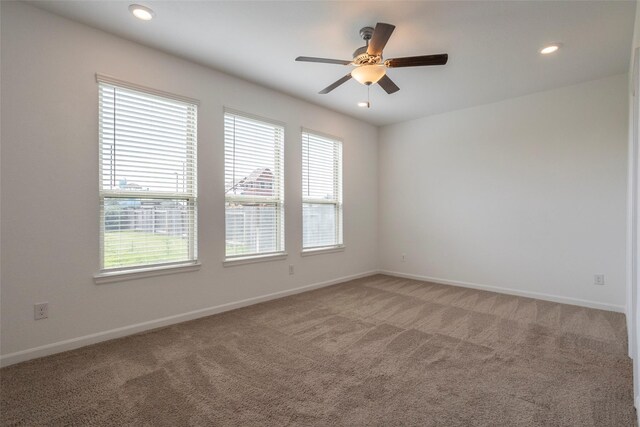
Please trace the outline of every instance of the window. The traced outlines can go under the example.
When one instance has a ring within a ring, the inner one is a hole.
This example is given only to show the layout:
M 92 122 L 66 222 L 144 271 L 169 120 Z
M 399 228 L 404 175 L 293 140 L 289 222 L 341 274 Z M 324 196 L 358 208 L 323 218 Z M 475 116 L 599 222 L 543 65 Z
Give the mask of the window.
M 302 131 L 302 165 L 303 187 L 303 250 L 313 250 L 337 247 L 341 246 L 343 242 L 342 233 L 342 143 L 334 139 L 309 132 Z
M 167 266 L 195 262 L 197 258 L 197 238 L 196 221 L 197 203 L 196 172 L 197 104 L 125 87 L 99 78 L 99 163 L 101 271 L 113 271 L 155 266 Z
M 225 195 L 226 259 L 231 259 L 283 253 L 284 249 L 283 174 L 283 156 L 284 130 L 283 126 L 227 111 L 224 116 L 225 128 Z

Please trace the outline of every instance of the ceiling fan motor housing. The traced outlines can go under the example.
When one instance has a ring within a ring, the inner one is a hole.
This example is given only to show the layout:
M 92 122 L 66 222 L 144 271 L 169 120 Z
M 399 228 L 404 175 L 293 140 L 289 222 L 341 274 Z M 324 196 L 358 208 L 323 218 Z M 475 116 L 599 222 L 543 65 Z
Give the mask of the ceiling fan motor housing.
M 353 65 L 372 65 L 380 63 L 382 59 L 381 55 L 369 55 L 367 52 L 367 46 L 362 46 L 354 51 L 353 56 Z

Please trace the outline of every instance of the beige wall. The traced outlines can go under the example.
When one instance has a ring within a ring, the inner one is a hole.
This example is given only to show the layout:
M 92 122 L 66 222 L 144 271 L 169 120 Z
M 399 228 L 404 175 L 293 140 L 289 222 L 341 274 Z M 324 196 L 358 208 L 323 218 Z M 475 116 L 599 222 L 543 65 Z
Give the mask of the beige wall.
M 634 68 L 637 61 L 636 54 L 636 49 L 640 47 L 640 2 L 636 2 L 636 9 L 632 50 L 630 54 L 629 81 L 627 90 L 629 105 L 628 157 L 627 238 L 627 293 L 626 297 L 627 303 L 627 327 L 629 335 L 629 354 L 634 360 L 634 392 L 636 409 L 640 408 L 640 376 L 638 358 L 640 351 L 640 340 L 637 335 L 640 330 L 638 314 L 640 301 L 638 299 L 638 278 L 640 274 L 638 255 L 640 251 L 637 227 L 640 223 L 638 205 L 640 182 L 638 182 L 638 167 L 639 163 L 637 133 L 633 131 L 638 122 L 637 114 L 640 109 L 637 97 L 637 77 L 634 77 Z M 640 424 L 640 411 L 638 411 L 638 421 Z
M 192 316 L 210 313 L 205 309 L 372 271 L 377 267 L 377 128 L 348 117 L 44 12 L 24 3 L 1 2 L 2 143 L 1 166 L 2 183 L 1 230 L 2 234 L 1 349 L 5 363 L 159 325 L 155 320 L 177 315 L 162 322 L 183 321 L 185 312 Z M 199 257 L 203 267 L 198 271 L 118 283 L 96 285 L 92 277 L 99 269 L 97 99 L 96 72 L 153 88 L 199 99 Z M 223 268 L 224 247 L 223 106 L 286 122 L 285 159 L 286 237 L 287 260 Z M 344 140 L 344 252 L 301 257 L 301 164 L 300 131 L 302 126 L 340 137 Z M 33 321 L 33 303 L 49 301 L 49 319 Z M 288 264 L 295 265 L 295 275 L 288 275 Z M 31 353 L 34 347 L 54 345 Z
M 380 135 L 379 169 L 380 267 L 386 270 L 413 276 L 622 311 L 625 305 L 625 236 L 627 144 L 627 75 L 618 75 L 590 82 L 384 127 Z M 594 274 L 605 274 L 606 286 L 594 286 Z

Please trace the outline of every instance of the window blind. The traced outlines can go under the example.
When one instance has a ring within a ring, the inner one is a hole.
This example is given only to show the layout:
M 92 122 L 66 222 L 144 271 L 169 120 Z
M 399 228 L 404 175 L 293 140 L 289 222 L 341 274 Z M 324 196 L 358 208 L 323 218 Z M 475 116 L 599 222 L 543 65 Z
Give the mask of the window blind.
M 224 116 L 225 148 L 225 210 L 226 254 L 227 258 L 256 256 L 284 252 L 283 168 L 284 130 L 283 126 L 227 111 Z
M 101 270 L 113 270 L 174 264 L 195 261 L 197 257 L 197 176 L 196 172 L 197 122 L 197 105 L 170 98 L 118 86 L 107 82 L 99 81 L 99 159 Z
M 337 140 L 309 132 L 303 131 L 302 136 L 303 222 L 303 250 L 310 250 L 340 246 L 343 242 L 342 229 L 342 143 Z

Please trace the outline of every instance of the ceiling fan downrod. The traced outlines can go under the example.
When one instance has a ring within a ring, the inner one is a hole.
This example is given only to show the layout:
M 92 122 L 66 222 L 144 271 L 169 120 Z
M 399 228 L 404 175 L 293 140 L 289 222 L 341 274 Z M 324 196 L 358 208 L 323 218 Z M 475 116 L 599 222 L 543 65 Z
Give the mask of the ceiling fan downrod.
M 365 40 L 367 48 L 369 45 L 369 41 L 370 41 L 372 37 L 374 32 L 374 28 L 370 27 L 364 27 L 360 29 L 359 33 L 362 39 Z

